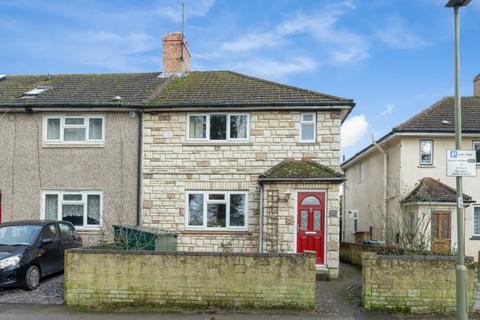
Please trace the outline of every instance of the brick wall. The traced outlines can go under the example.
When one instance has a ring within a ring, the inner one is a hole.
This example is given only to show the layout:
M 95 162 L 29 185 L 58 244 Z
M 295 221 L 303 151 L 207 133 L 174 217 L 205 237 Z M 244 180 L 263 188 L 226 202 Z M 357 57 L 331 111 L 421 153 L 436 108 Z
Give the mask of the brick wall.
M 224 244 L 232 245 L 233 251 L 246 252 L 258 252 L 259 224 L 259 195 L 258 176 L 287 158 L 299 159 L 306 158 L 311 159 L 339 171 L 340 167 L 340 131 L 342 112 L 334 111 L 317 112 L 317 144 L 299 144 L 299 128 L 300 112 L 292 111 L 270 112 L 250 112 L 250 141 L 243 143 L 223 143 L 219 144 L 193 143 L 186 141 L 186 112 L 168 112 L 156 114 L 145 114 L 144 130 L 143 209 L 142 219 L 144 225 L 162 228 L 171 231 L 179 232 L 178 243 L 179 250 L 188 251 L 219 251 Z M 186 205 L 185 196 L 187 190 L 235 190 L 248 192 L 249 206 L 249 223 L 248 232 L 237 233 L 227 232 L 185 232 Z M 291 207 L 291 217 L 295 216 Z
M 381 256 L 371 252 L 362 254 L 363 264 L 362 272 L 363 282 L 363 303 L 365 308 L 369 310 L 391 310 L 416 313 L 447 313 L 454 312 L 456 304 L 455 267 L 454 257 L 444 256 Z M 468 305 L 470 310 L 472 309 L 474 293 L 474 280 L 473 264 L 469 263 L 467 267 L 468 271 L 467 286 Z
M 137 252 L 74 249 L 66 251 L 65 274 L 65 298 L 68 305 L 111 307 L 116 304 L 127 305 L 163 307 L 161 306 L 236 308 L 286 308 L 313 309 L 315 305 L 315 254 L 230 254 L 208 253 L 181 253 Z

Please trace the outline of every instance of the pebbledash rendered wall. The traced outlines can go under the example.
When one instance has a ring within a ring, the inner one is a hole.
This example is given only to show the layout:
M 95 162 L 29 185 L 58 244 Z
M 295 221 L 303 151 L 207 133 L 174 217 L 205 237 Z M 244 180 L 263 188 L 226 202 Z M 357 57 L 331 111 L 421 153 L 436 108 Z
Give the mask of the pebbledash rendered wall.
M 168 112 L 153 114 L 145 114 L 144 121 L 143 206 L 142 224 L 148 226 L 157 227 L 178 233 L 178 249 L 185 251 L 220 251 L 225 247 L 237 252 L 259 252 L 259 201 L 260 189 L 258 181 L 259 176 L 275 165 L 286 159 L 311 159 L 340 172 L 340 127 L 344 111 L 316 111 L 317 127 L 316 143 L 299 143 L 299 122 L 301 112 L 296 111 L 268 112 L 253 111 L 247 112 L 250 116 L 250 141 L 242 143 L 191 143 L 186 140 L 186 112 Z M 248 192 L 248 230 L 243 232 L 214 231 L 185 231 L 186 205 L 185 194 L 189 190 L 208 191 L 219 190 Z M 280 247 L 279 252 L 294 252 L 294 203 L 293 194 L 288 203 L 280 203 L 279 232 L 287 232 L 279 235 Z M 333 247 L 338 247 L 338 219 L 328 219 L 329 241 L 336 242 L 329 246 L 332 252 L 329 257 L 333 265 L 338 265 L 338 251 L 333 253 Z M 339 209 L 338 185 L 318 185 L 308 185 L 308 189 L 325 189 L 329 194 L 328 209 Z M 279 196 L 284 198 L 284 194 L 304 187 L 291 185 L 286 190 L 284 186 L 271 186 L 280 190 Z
M 207 307 L 226 308 L 270 308 L 293 309 L 313 309 L 315 305 L 315 253 L 299 254 L 244 254 L 222 253 L 199 253 L 187 252 L 168 253 L 140 251 L 122 251 L 73 249 L 66 252 L 65 273 L 65 300 L 68 305 L 102 307 L 111 307 L 115 305 L 126 306 L 130 305 L 156 307 L 184 307 L 203 308 Z
M 448 313 L 455 312 L 456 298 L 455 272 L 456 268 L 454 257 L 448 256 L 381 256 L 371 252 L 366 252 L 362 254 L 363 264 L 362 270 L 363 286 L 363 305 L 368 310 L 390 310 L 415 313 Z M 474 263 L 467 263 L 468 276 L 467 287 L 468 307 L 471 311 L 474 304 L 474 288 L 478 286 L 477 275 L 474 271 Z

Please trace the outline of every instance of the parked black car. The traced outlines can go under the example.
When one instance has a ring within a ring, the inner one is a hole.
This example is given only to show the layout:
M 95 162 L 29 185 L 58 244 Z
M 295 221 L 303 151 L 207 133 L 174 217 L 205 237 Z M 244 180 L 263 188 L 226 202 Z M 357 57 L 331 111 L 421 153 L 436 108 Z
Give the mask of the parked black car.
M 0 225 L 0 287 L 8 287 L 21 286 L 27 290 L 31 290 L 36 289 L 39 285 L 41 277 L 62 271 L 64 268 L 64 250 L 71 248 L 81 247 L 82 240 L 71 223 L 63 221 L 49 221 L 33 220 L 31 221 L 21 221 L 4 223 Z

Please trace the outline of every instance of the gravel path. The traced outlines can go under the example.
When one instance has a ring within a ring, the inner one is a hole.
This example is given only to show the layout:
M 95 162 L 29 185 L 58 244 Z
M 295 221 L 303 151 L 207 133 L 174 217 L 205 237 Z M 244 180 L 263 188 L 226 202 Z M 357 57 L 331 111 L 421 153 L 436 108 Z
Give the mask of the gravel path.
M 26 291 L 20 288 L 4 289 L 0 289 L 0 303 L 46 304 L 64 304 L 64 278 L 63 273 L 42 279 L 42 280 L 38 289 L 31 291 Z

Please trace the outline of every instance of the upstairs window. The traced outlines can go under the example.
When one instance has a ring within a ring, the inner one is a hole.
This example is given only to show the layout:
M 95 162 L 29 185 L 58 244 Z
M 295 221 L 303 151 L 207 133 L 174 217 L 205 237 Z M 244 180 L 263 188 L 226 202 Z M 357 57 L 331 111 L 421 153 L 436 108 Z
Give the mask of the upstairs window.
M 230 141 L 245 141 L 249 139 L 249 134 L 250 120 L 248 114 L 231 114 L 216 113 L 212 114 L 192 114 L 188 115 L 187 137 L 191 141 L 209 141 L 213 142 Z
M 358 170 L 359 182 L 363 182 L 365 180 L 364 163 L 362 162 L 360 162 L 358 168 Z
M 473 141 L 473 148 L 476 152 L 476 163 L 479 164 L 480 164 L 480 141 Z
M 91 116 L 87 117 L 77 116 L 49 116 L 45 118 L 45 142 L 48 143 L 68 144 L 97 143 L 104 143 L 104 117 L 100 116 Z
M 420 143 L 420 165 L 432 165 L 433 163 L 433 141 L 431 140 L 421 140 Z
M 304 113 L 300 114 L 301 119 L 300 120 L 300 141 L 303 142 L 315 142 L 316 140 L 316 117 L 315 113 Z

